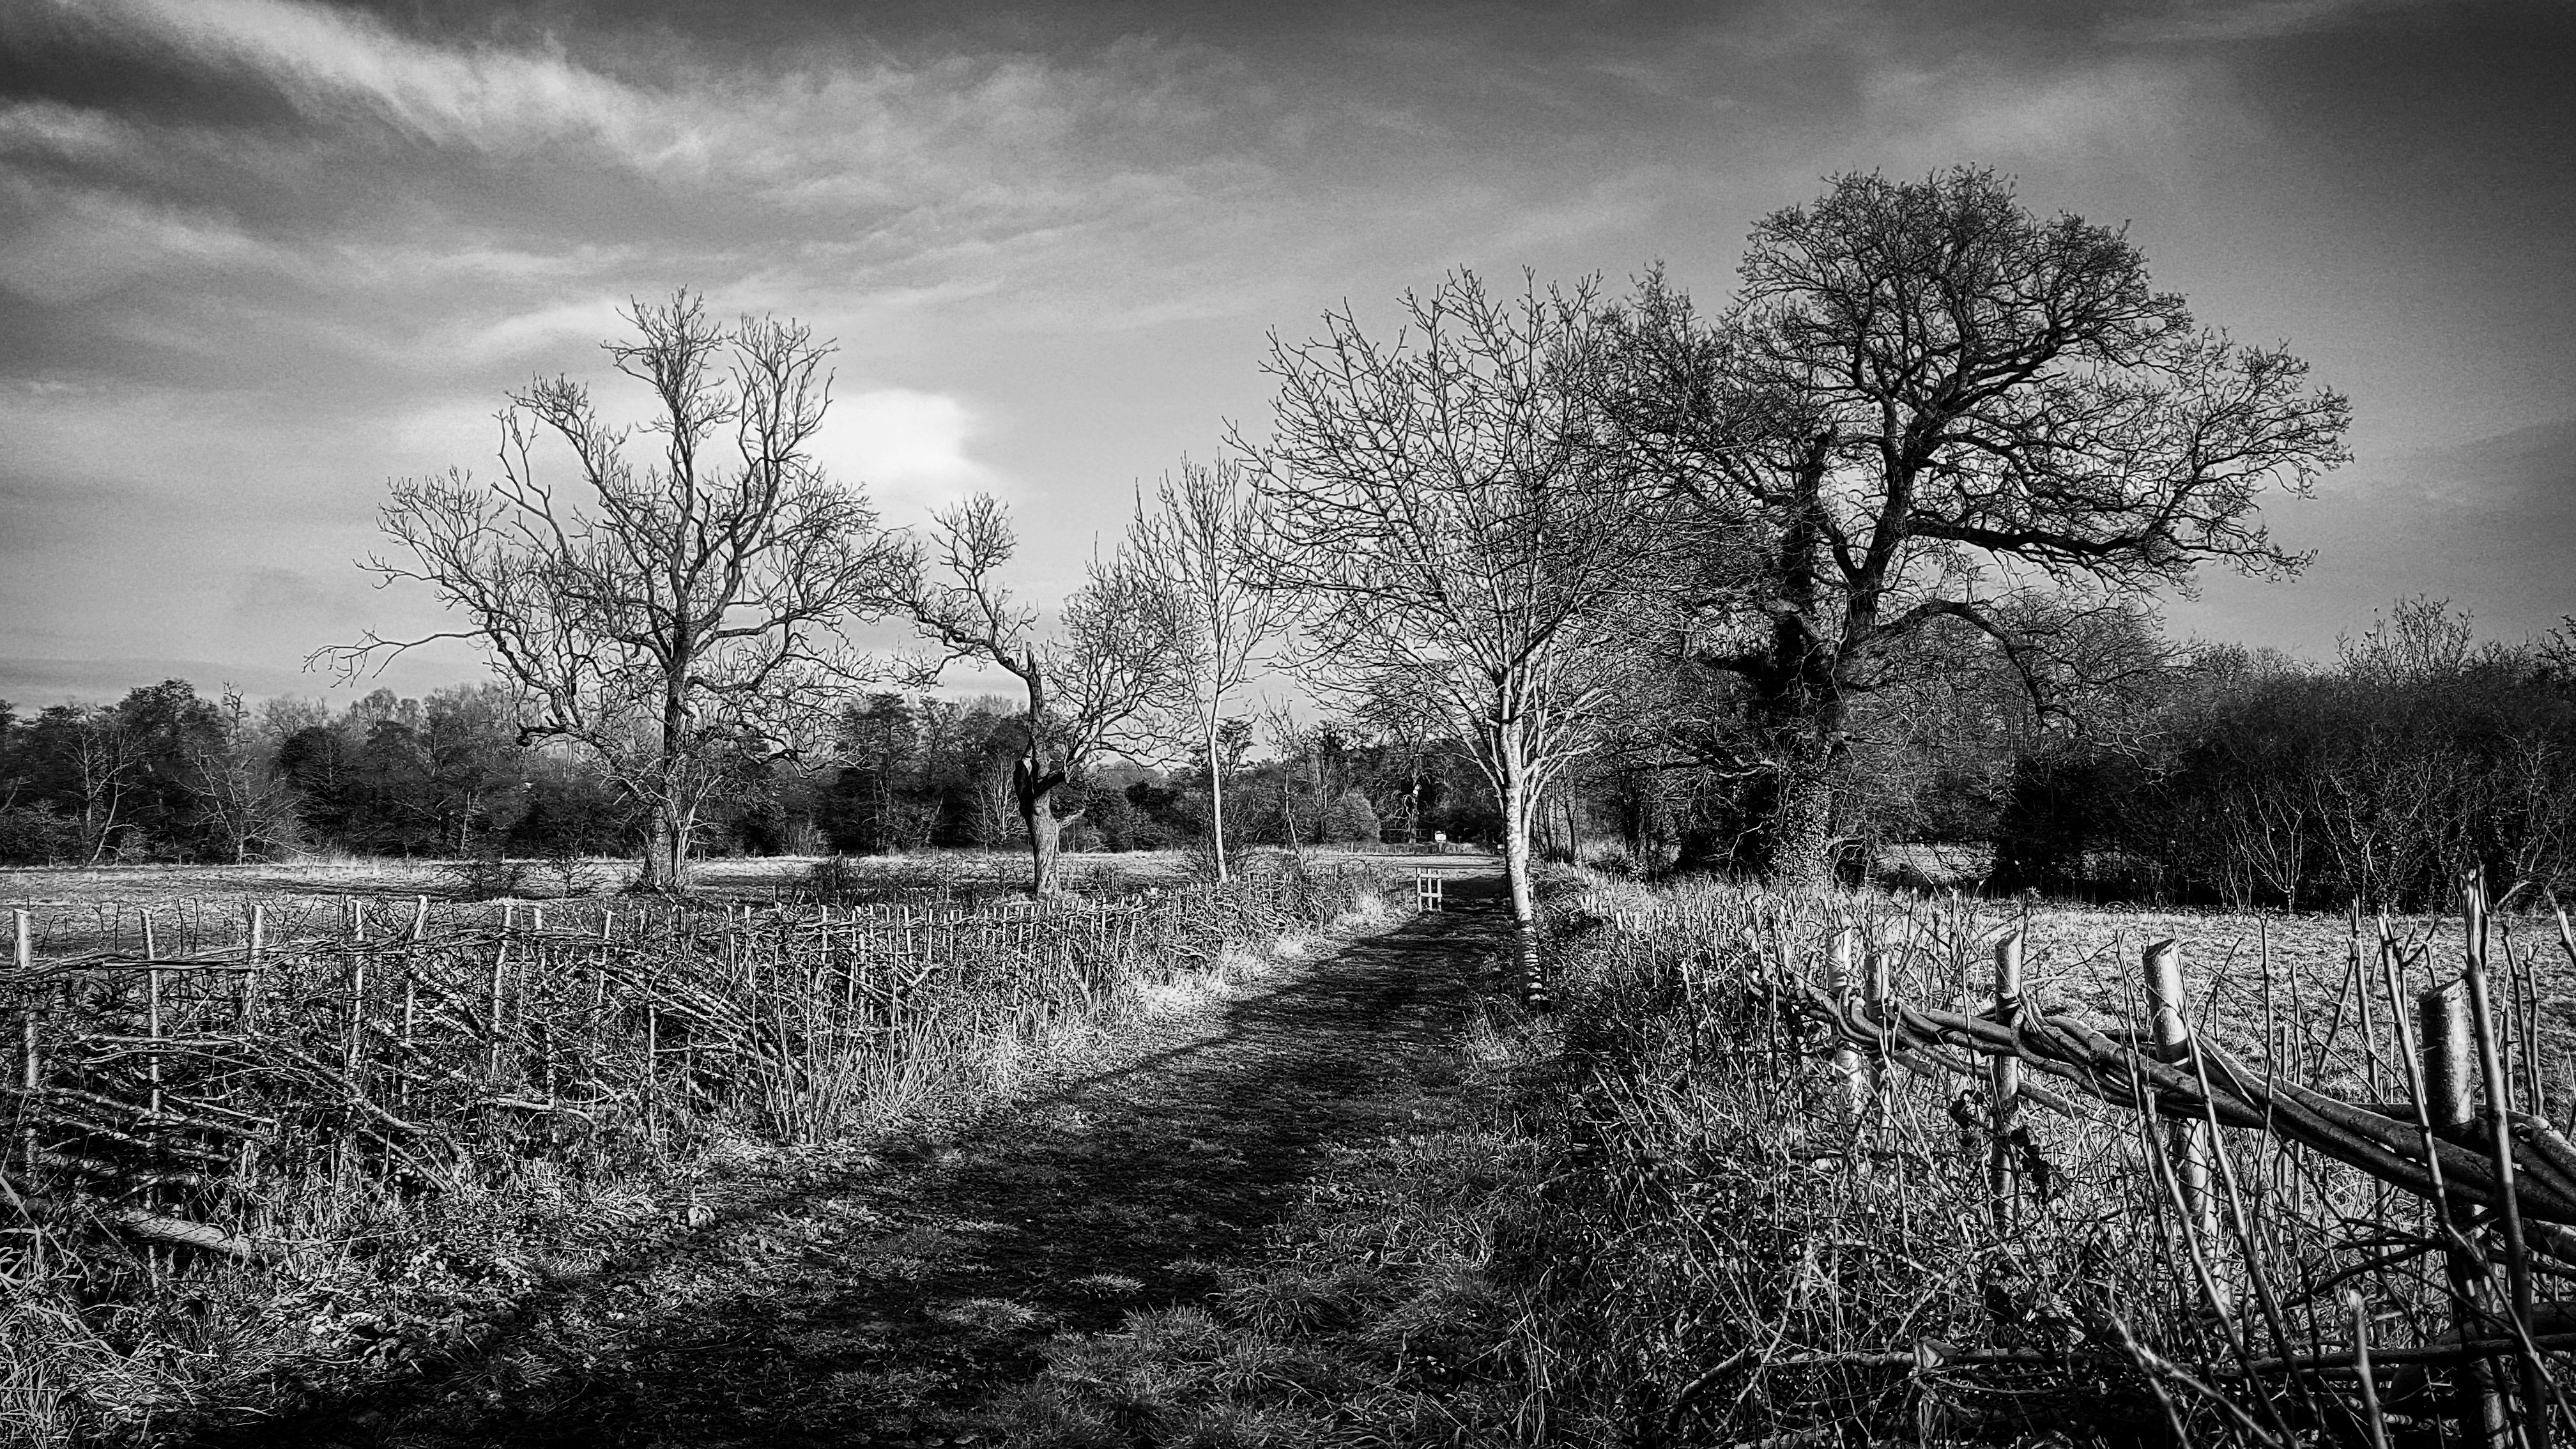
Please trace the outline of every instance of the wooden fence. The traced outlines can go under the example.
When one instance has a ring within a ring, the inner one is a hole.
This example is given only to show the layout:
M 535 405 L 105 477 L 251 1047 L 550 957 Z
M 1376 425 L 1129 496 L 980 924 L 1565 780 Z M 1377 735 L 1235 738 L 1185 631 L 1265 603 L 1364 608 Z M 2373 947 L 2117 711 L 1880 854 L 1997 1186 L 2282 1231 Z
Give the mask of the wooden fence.
M 2367 951 L 2361 929 L 2326 1032 L 2360 1021 L 2374 1084 L 2383 1069 L 2401 1094 L 2384 1100 L 2341 1095 L 2300 1083 L 2271 1061 L 2258 1069 L 2193 1027 L 2185 960 L 2173 940 L 2148 944 L 2137 965 L 2146 1021 L 2120 1026 L 2080 1011 L 2038 1009 L 2024 998 L 2022 932 L 2012 930 L 1994 945 L 1992 1006 L 1980 1012 L 1912 1003 L 1891 987 L 1890 957 L 1874 951 L 1856 968 L 1854 929 L 1842 925 L 1825 942 L 1821 980 L 1789 969 L 1789 954 L 1749 939 L 1758 993 L 1823 1029 L 1837 1109 L 1846 1130 L 1863 1130 L 1896 1068 L 1941 1083 L 1981 1086 L 1990 1147 L 1988 1184 L 1999 1228 L 2009 1228 L 2032 1156 L 2023 1111 L 2030 1105 L 2074 1118 L 2110 1111 L 2142 1118 L 2161 1192 L 2169 1193 L 2213 1310 L 2231 1316 L 2242 1293 L 2273 1330 L 2276 1353 L 2240 1352 L 2230 1371 L 2247 1378 L 2337 1375 L 2365 1383 L 2407 1365 L 2512 1363 L 2509 1399 L 2506 1375 L 2458 1374 L 2449 1415 L 2465 1442 L 2546 1446 L 2569 1413 L 2551 1371 L 2576 1344 L 2576 1305 L 2547 1301 L 2544 1284 L 2576 1278 L 2576 1144 L 2552 1122 L 2540 1060 L 2541 999 L 2528 970 L 2498 989 L 2486 898 L 2475 880 L 2466 883 L 2459 973 L 2410 994 L 2405 970 L 2427 967 L 2429 947 L 2399 942 L 2383 917 Z M 2265 1274 L 2237 1175 L 2220 1136 L 2246 1133 L 2316 1154 L 2419 1201 L 2437 1236 L 2453 1303 L 2451 1332 L 2431 1342 L 2373 1345 L 2368 1315 L 2353 1316 L 2349 1343 L 2295 1348 Z M 2383 1055 L 2371 1020 L 2375 1004 L 2396 1047 Z M 2556 945 L 2576 965 L 2576 945 L 2561 914 Z
M 1111 904 L 735 908 L 458 906 L 378 902 L 278 931 L 266 905 L 250 905 L 229 942 L 164 944 L 150 914 L 87 949 L 39 954 L 29 912 L 13 914 L 14 962 L 0 978 L 0 1029 L 15 1049 L 0 1183 L 38 1252 L 103 1225 L 125 1240 L 260 1259 L 279 1193 L 303 1185 L 367 1180 L 390 1192 L 434 1192 L 534 1157 L 596 1165 L 655 1154 L 723 1119 L 773 1139 L 816 1142 L 937 1085 L 1000 1045 L 1104 1012 L 1122 986 L 1204 967 L 1305 904 L 1303 879 L 1264 878 L 1143 893 Z

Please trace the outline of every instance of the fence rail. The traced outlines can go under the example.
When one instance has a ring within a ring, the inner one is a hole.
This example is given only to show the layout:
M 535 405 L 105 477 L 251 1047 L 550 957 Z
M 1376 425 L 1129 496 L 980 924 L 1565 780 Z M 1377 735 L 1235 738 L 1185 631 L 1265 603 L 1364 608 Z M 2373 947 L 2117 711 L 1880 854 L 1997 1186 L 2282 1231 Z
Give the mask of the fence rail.
M 1853 927 L 1832 928 L 1811 975 L 1746 929 L 1754 995 L 1823 1029 L 1810 1049 L 1828 1059 L 1831 1093 L 1844 1130 L 1861 1131 L 1888 1084 L 1887 1067 L 1969 1088 L 1953 1108 L 1964 1127 L 1975 1119 L 1968 1096 L 1984 1089 L 1983 1128 L 1992 1134 L 1988 1181 L 1999 1226 L 2009 1223 L 2029 1142 L 2018 1114 L 2030 1104 L 2073 1118 L 2126 1113 L 2141 1125 L 2216 1309 L 2229 1313 L 2227 1282 L 2243 1282 L 2286 1345 L 2260 1264 L 2232 1277 L 2213 1265 L 2258 1250 L 2220 1134 L 2247 1134 L 2314 1153 L 2420 1201 L 2448 1275 L 2455 1316 L 2448 1337 L 2414 1345 L 2372 1345 L 2366 1316 L 2354 1317 L 2351 1343 L 2224 1365 L 2221 1378 L 2316 1374 L 2368 1380 L 2413 1365 L 2513 1361 L 2515 1394 L 2509 1406 L 2494 1375 L 2460 1374 L 2451 1414 L 2467 1442 L 2548 1446 L 2554 1421 L 2570 1418 L 2549 1362 L 2576 1347 L 2576 1310 L 2541 1300 L 2540 1278 L 2576 1279 L 2576 1143 L 2551 1123 L 2538 1060 L 2539 998 L 2524 972 L 2497 989 L 2485 893 L 2475 877 L 2464 883 L 2460 970 L 2408 997 L 2406 969 L 2427 967 L 2429 947 L 2398 941 L 2383 917 L 2367 950 L 2360 920 L 2330 1032 L 2381 1003 L 2398 1046 L 2386 1064 L 2401 1071 L 2402 1098 L 2375 1101 L 2323 1090 L 2243 1059 L 2192 1025 L 2183 955 L 2171 939 L 2148 944 L 2137 962 L 2144 1023 L 2032 1006 L 2023 996 L 2023 931 L 2012 928 L 1994 944 L 1994 997 L 1983 1011 L 1906 1001 L 1879 951 L 1855 968 Z M 2576 941 L 2560 915 L 2557 946 L 2576 965 Z M 1825 1356 L 1848 1367 L 1902 1354 Z
M 357 906 L 323 928 L 273 934 L 265 906 L 251 907 L 231 941 L 164 950 L 148 914 L 132 938 L 38 956 L 30 913 L 14 912 L 14 958 L 0 975 L 0 1036 L 18 1058 L 0 1089 L 9 1134 L 0 1147 L 0 1187 L 41 1246 L 92 1225 L 142 1245 L 265 1258 L 279 1183 L 370 1179 L 397 1193 L 439 1191 L 533 1157 L 596 1164 L 649 1154 L 729 1118 L 783 1140 L 820 1141 L 1064 1020 L 1099 1016 L 1125 986 L 1205 967 L 1306 901 L 1302 876 L 1146 892 L 1114 903 L 1050 902 L 998 907 L 782 905 L 711 912 L 666 906 L 464 912 L 417 899 L 392 914 Z

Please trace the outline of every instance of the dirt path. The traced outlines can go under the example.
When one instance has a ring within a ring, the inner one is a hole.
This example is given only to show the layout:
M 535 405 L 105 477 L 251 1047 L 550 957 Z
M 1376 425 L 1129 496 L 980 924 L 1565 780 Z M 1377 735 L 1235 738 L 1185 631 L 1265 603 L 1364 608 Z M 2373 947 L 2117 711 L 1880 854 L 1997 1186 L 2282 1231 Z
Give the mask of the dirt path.
M 1041 1347 L 1056 1333 L 1110 1330 L 1131 1310 L 1203 1301 L 1224 1265 L 1254 1251 L 1328 1142 L 1386 1130 L 1449 1071 L 1444 1052 L 1500 913 L 1494 882 L 1455 881 L 1448 910 L 1275 969 L 1226 996 L 1119 1033 L 1115 1061 L 1096 1060 L 941 1145 L 846 1166 L 733 1207 L 678 1251 L 574 1287 L 470 1363 L 372 1402 L 342 1403 L 224 1441 L 445 1449 L 464 1445 L 817 1446 L 980 1444 L 976 1405 L 1038 1371 Z

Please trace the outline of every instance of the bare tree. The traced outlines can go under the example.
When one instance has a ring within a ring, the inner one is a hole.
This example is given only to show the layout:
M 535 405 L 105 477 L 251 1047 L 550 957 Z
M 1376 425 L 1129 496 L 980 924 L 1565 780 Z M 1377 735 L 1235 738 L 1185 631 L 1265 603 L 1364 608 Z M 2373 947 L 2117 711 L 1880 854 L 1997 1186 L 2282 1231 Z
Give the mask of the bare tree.
M 1637 637 L 1638 584 L 1656 578 L 1657 506 L 1606 469 L 1587 401 L 1602 334 L 1590 288 L 1492 298 L 1472 272 L 1459 271 L 1429 294 L 1405 297 L 1409 328 L 1389 344 L 1368 339 L 1348 311 L 1325 314 L 1325 336 L 1293 347 L 1274 340 L 1266 370 L 1278 381 L 1269 445 L 1246 450 L 1276 523 L 1264 542 L 1270 582 L 1310 600 L 1301 660 L 1310 679 L 1359 700 L 1420 699 L 1472 752 L 1500 803 L 1514 920 L 1533 926 L 1529 840 L 1537 802 L 1552 780 L 1593 746 L 1593 719 Z
M 203 822 L 223 845 L 229 860 L 238 863 L 276 852 L 300 849 L 306 841 L 296 788 L 276 769 L 277 736 L 256 724 L 241 694 L 227 686 L 220 699 L 220 736 L 207 747 L 191 750 L 184 784 L 196 799 Z
M 2306 366 L 2281 348 L 2244 347 L 2194 325 L 2181 298 L 2152 290 L 2141 253 L 2120 233 L 2065 214 L 2045 221 L 2023 210 L 2002 178 L 1962 167 L 1913 183 L 1845 175 L 1816 204 L 1773 213 L 1753 231 L 1736 306 L 1713 327 L 1696 321 L 1685 298 L 1649 277 L 1631 314 L 1616 408 L 1638 463 L 1697 506 L 1729 547 L 1758 542 L 1758 565 L 1710 591 L 1705 665 L 1743 680 L 1772 781 L 1766 856 L 1775 879 L 1806 884 L 1823 878 L 1855 700 L 1890 684 L 1919 643 L 1944 631 L 1976 631 L 2037 680 L 2052 640 L 2019 625 L 2011 605 L 2053 593 L 2076 605 L 2188 585 L 2202 561 L 2283 576 L 2305 561 L 2272 545 L 2256 516 L 2257 496 L 2274 483 L 2295 494 L 2344 458 L 2345 399 L 2306 387 Z
M 2391 616 L 2374 615 L 2373 625 L 2357 639 L 2344 634 L 2337 639 L 2337 654 L 2346 673 L 2356 680 L 2383 688 L 2413 685 L 2463 675 L 2473 657 L 2474 618 L 2467 610 L 2453 612 L 2447 600 L 2420 595 L 2396 600 Z
M 87 864 L 96 865 L 105 858 L 121 825 L 120 808 L 138 785 L 143 765 L 143 750 L 116 711 L 92 707 L 78 712 L 71 762 L 80 800 L 79 833 Z
M 1291 595 L 1258 587 L 1260 537 L 1267 526 L 1263 501 L 1245 489 L 1238 465 L 1224 459 L 1211 466 L 1184 461 L 1177 478 L 1165 475 L 1150 510 L 1141 496 L 1128 534 L 1127 553 L 1171 592 L 1177 609 L 1167 708 L 1184 713 L 1205 754 L 1211 805 L 1211 840 L 1218 879 L 1229 879 L 1224 798 L 1224 761 L 1219 739 L 1227 702 L 1253 678 L 1262 649 L 1279 636 L 1289 620 Z
M 829 408 L 828 345 L 796 323 L 746 317 L 729 330 L 708 320 L 701 298 L 682 290 L 669 303 L 630 308 L 636 339 L 603 344 L 617 370 L 651 389 L 644 459 L 629 456 L 636 429 L 609 426 L 581 383 L 538 379 L 503 410 L 499 479 L 481 483 L 464 473 L 395 482 L 379 523 L 408 559 L 367 562 L 380 579 L 424 582 L 466 622 L 455 629 L 397 642 L 369 634 L 358 644 L 324 652 L 352 674 L 436 638 L 478 644 L 518 698 L 522 740 L 563 739 L 592 753 L 650 820 L 640 885 L 684 890 L 697 815 L 734 760 L 793 752 L 821 722 L 826 688 L 867 674 L 841 642 L 840 627 L 892 608 L 905 556 L 859 490 L 827 480 L 806 450 Z M 578 486 L 567 495 L 534 464 L 541 438 L 569 449 Z
M 1094 755 L 1106 749 L 1146 745 L 1145 723 L 1172 688 L 1172 661 L 1180 634 L 1177 598 L 1159 577 L 1125 553 L 1092 563 L 1088 583 L 1065 602 L 1054 638 L 1041 637 L 1037 610 L 1020 603 L 998 577 L 1019 546 L 1005 507 L 989 495 L 978 495 L 936 516 L 931 542 L 936 562 L 914 553 L 909 566 L 907 600 L 918 627 L 945 652 L 922 671 L 925 683 L 948 663 L 965 660 L 998 668 L 1018 681 L 1025 695 L 1010 789 L 1032 852 L 1032 892 L 1042 896 L 1055 892 L 1059 834 L 1071 817 L 1056 813 L 1060 790 L 1079 781 Z

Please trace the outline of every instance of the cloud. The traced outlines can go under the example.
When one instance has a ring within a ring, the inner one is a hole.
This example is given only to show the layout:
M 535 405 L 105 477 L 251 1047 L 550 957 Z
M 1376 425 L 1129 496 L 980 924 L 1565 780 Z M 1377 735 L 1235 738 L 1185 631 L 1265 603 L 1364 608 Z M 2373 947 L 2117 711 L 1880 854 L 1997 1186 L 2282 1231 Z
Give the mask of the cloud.
M 2296 35 L 2329 28 L 2354 15 L 2420 4 L 2422 0 L 2183 0 L 2160 14 L 2132 17 L 2110 28 L 2116 38 L 2144 41 L 2236 41 Z
M 977 422 L 966 404 L 951 395 L 901 388 L 881 388 L 835 399 L 824 428 L 811 448 L 829 476 L 843 483 L 863 484 L 892 522 L 907 521 L 894 515 L 948 505 L 974 492 L 995 488 L 999 480 L 993 470 L 969 455 L 967 444 Z
M 464 323 L 434 344 L 447 362 L 478 363 L 516 358 L 573 343 L 595 343 L 604 338 L 623 335 L 631 330 L 617 316 L 622 302 L 603 297 L 561 302 L 491 320 Z
M 202 697 L 212 697 L 227 684 L 254 696 L 317 693 L 329 681 L 286 666 L 189 658 L 136 656 L 94 657 L 78 658 L 0 657 L 0 697 L 28 712 L 59 702 L 112 703 L 136 688 L 175 678 L 192 682 Z
M 1899 62 L 1876 67 L 1865 77 L 1861 125 L 1877 146 L 1917 158 L 1923 167 L 1966 158 L 2009 160 L 2126 156 L 2168 167 L 2182 155 L 2185 130 L 2227 114 L 2191 65 L 2152 57 L 2127 57 L 2053 68 L 2036 74 L 1975 60 L 1933 69 Z
M 642 163 L 687 150 L 690 136 L 665 124 L 648 96 L 555 54 L 489 47 L 461 50 L 413 40 L 366 15 L 277 0 L 56 0 L 56 10 L 133 41 L 158 45 L 208 65 L 249 70 L 272 82 L 302 114 L 335 121 L 360 112 L 420 140 L 495 150 L 524 148 L 572 137 L 593 139 Z
M 2565 416 L 2505 432 L 2433 446 L 2399 447 L 2334 474 L 2312 500 L 2266 505 L 2266 520 L 2285 547 L 2315 550 L 2317 561 L 2289 590 L 2256 587 L 2215 573 L 2203 604 L 2174 611 L 2177 618 L 2206 634 L 2246 633 L 2247 621 L 2259 619 L 2264 638 L 2321 655 L 2339 632 L 2356 631 L 2393 599 L 2418 593 L 2447 598 L 2477 615 L 2484 636 L 2510 640 L 2545 631 L 2570 611 L 2563 563 L 2576 538 L 2576 418 Z
M 284 271 L 291 265 L 286 252 L 252 237 L 221 212 L 78 185 L 57 184 L 0 169 L 0 216 L 17 218 L 0 237 L 0 287 L 52 306 L 87 301 L 137 281 L 228 270 Z

